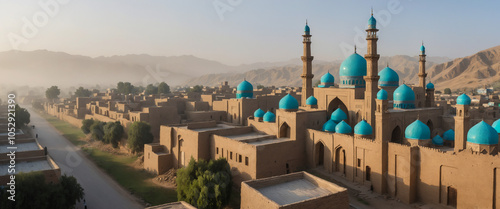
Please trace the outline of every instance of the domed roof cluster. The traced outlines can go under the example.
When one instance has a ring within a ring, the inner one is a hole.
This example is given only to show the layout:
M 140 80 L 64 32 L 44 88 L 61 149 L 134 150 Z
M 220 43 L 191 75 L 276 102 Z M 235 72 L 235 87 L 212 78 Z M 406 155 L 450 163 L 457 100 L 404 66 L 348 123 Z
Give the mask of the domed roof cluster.
M 406 127 L 405 132 L 405 137 L 408 139 L 413 139 L 422 140 L 431 139 L 430 132 L 430 128 L 425 124 L 419 120 L 418 119 Z
M 471 100 L 470 97 L 465 94 L 461 94 L 463 95 L 458 96 L 456 102 L 459 105 L 469 105 L 471 104 Z
M 436 145 L 442 146 L 444 143 L 444 141 L 442 137 L 438 135 L 437 135 L 432 139 L 432 143 Z
M 380 100 L 387 100 L 388 98 L 388 94 L 386 90 L 382 89 L 380 89 L 377 94 L 377 99 Z
M 288 94 L 282 98 L 279 102 L 279 109 L 290 110 L 297 110 L 299 106 L 297 99 L 292 96 L 293 95 Z
M 263 116 L 263 121 L 266 122 L 275 122 L 276 118 L 275 114 L 271 113 L 273 112 L 267 111 Z
M 260 108 L 258 109 L 254 112 L 254 117 L 257 118 L 262 118 L 265 114 L 265 112 L 261 109 Z
M 404 84 L 400 86 L 394 91 L 394 105 L 393 103 L 394 108 L 405 109 L 414 109 L 415 107 L 415 94 L 413 90 L 410 87 L 405 84 Z
M 325 123 L 323 126 L 322 130 L 324 131 L 331 132 L 335 132 L 335 128 L 337 125 L 337 123 L 336 123 L 332 120 L 331 119 L 326 122 Z
M 453 141 L 455 140 L 455 132 L 451 129 L 449 129 L 449 130 L 443 133 L 443 137 L 442 137 L 444 140 Z
M 249 82 L 245 80 L 244 79 L 237 87 L 236 97 L 237 99 L 244 98 L 253 98 L 253 85 Z
M 320 80 L 320 84 L 317 86 L 321 88 L 326 88 L 332 86 L 334 86 L 334 80 L 335 80 L 333 75 L 328 72 L 322 76 Z
M 341 121 L 340 124 L 339 122 L 335 128 L 335 132 L 337 133 L 344 134 L 348 134 L 352 133 L 352 129 L 351 126 L 348 125 L 345 121 Z
M 426 89 L 434 89 L 434 84 L 430 82 L 426 85 Z
M 339 108 L 337 108 L 331 115 L 331 120 L 332 120 L 336 123 L 340 123 L 342 121 L 347 119 L 347 114 Z
M 361 88 L 365 87 L 365 82 L 363 78 L 367 73 L 367 62 L 363 57 L 356 53 L 354 53 L 342 62 L 339 73 L 341 83 L 339 84 L 341 88 Z
M 485 122 L 481 121 L 470 129 L 467 134 L 467 142 L 484 145 L 497 145 L 498 143 L 498 132 L 491 126 Z
M 310 96 L 310 97 L 306 99 L 306 105 L 312 105 L 310 106 L 314 105 L 317 105 L 317 100 L 314 96 Z
M 388 67 L 386 67 L 377 74 L 380 76 L 378 83 L 379 86 L 391 86 L 395 87 L 399 86 L 399 77 L 397 73 L 392 69 Z
M 373 131 L 373 130 L 370 124 L 365 121 L 367 120 L 362 120 L 357 124 L 355 125 L 354 129 L 354 133 L 358 135 L 372 135 Z

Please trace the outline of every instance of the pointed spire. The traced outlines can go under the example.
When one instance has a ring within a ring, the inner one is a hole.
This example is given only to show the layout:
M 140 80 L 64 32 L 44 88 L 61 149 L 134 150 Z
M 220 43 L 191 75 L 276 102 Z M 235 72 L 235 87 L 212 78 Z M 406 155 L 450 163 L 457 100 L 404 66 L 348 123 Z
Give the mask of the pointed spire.
M 308 25 L 308 20 L 306 18 L 306 25 Z
M 355 44 L 354 49 L 354 53 L 357 53 L 357 46 Z
M 424 43 L 422 39 L 422 46 L 424 46 Z
M 371 16 L 373 16 L 373 5 L 371 8 Z
M 387 67 L 389 67 L 389 63 L 387 61 L 386 65 L 387 63 Z

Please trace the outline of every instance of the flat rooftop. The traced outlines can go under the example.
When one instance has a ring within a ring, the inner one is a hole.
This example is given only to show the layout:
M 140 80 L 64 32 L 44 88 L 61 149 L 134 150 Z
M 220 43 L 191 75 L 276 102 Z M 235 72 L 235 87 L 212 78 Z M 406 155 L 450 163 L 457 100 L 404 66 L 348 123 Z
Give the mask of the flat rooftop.
M 285 205 L 294 203 L 330 194 L 333 193 L 325 189 L 319 187 L 309 181 L 305 179 L 298 179 L 292 181 L 270 186 L 257 189 L 258 191 L 269 199 L 275 202 L 280 205 Z
M 15 167 L 16 165 L 16 173 L 20 173 L 21 172 L 26 173 L 34 171 L 38 171 L 49 170 L 53 169 L 52 167 L 47 160 L 37 160 L 39 161 L 21 162 L 16 162 Z M 9 164 L 1 164 L 0 167 L 0 176 L 8 175 L 8 168 Z
M 23 143 L 15 144 L 14 146 L 18 148 L 14 150 L 17 152 L 21 152 L 28 151 L 38 150 L 40 149 L 37 143 L 35 142 L 31 142 L 27 143 Z M 0 145 L 0 153 L 8 153 L 13 150 L 8 150 L 7 147 L 12 147 L 12 145 L 11 145 L 5 144 L 7 145 Z
M 199 128 L 190 129 L 188 130 L 192 130 L 200 132 L 206 131 L 219 130 L 224 129 L 228 129 L 238 127 L 236 126 L 224 124 L 218 124 L 216 125 L 214 126 L 216 127 Z M 189 126 L 180 126 L 180 128 L 189 129 L 187 128 Z
M 254 141 L 246 142 L 249 144 L 256 145 L 256 146 L 260 145 L 264 145 L 278 143 L 289 141 L 293 141 L 289 138 L 278 138 L 276 139 L 265 139 Z

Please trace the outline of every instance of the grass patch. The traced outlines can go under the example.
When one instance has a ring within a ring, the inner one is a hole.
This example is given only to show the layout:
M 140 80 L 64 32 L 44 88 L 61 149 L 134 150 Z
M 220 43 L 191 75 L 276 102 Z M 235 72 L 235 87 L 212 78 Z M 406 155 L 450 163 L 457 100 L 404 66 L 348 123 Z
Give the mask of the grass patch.
M 130 191 L 133 194 L 143 199 L 150 204 L 155 205 L 177 201 L 177 194 L 175 190 L 161 187 L 153 183 L 150 179 L 156 176 L 145 171 L 137 169 L 131 165 L 137 160 L 137 156 L 116 155 L 93 148 L 82 148 L 82 150 L 87 153 L 91 160 L 102 169 L 123 187 Z M 58 130 L 70 141 L 77 146 L 87 143 L 82 139 L 86 137 L 84 133 L 78 128 L 66 122 L 45 113 L 38 113 Z

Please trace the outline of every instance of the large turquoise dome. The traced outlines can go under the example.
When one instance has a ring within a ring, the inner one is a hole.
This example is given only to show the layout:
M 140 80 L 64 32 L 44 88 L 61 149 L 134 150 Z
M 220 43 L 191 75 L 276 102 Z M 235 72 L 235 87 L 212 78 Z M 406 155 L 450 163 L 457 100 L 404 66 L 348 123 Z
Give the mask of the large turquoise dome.
M 494 128 L 483 121 L 481 121 L 470 129 L 468 132 L 467 137 L 467 142 L 478 144 L 487 145 L 494 145 L 498 144 L 498 137 L 499 137 L 497 132 Z
M 331 87 L 329 86 L 334 86 L 334 76 L 328 72 L 322 76 L 320 80 L 320 84 L 317 86 L 321 88 Z
M 310 97 L 306 99 L 306 105 L 317 105 L 317 100 L 314 96 L 310 96 Z
M 426 89 L 434 89 L 434 84 L 430 82 L 426 85 Z
M 253 87 L 251 83 L 245 80 L 244 81 L 240 83 L 237 87 L 237 91 L 236 96 L 237 99 L 244 98 L 253 98 Z
M 400 86 L 394 91 L 394 102 L 393 106 L 394 108 L 405 109 L 414 109 L 415 107 L 415 94 L 411 88 L 405 84 L 404 84 Z
M 275 122 L 276 117 L 275 114 L 271 113 L 273 112 L 268 111 L 264 114 L 263 119 L 263 121 L 266 122 Z
M 335 126 L 335 131 L 336 133 L 345 134 L 350 134 L 352 132 L 352 128 L 344 121 L 340 121 L 342 122 L 338 123 L 336 127 Z
M 260 108 L 258 109 L 254 112 L 254 117 L 258 118 L 262 118 L 264 116 L 265 112 L 261 109 Z
M 346 120 L 347 118 L 347 117 L 346 113 L 339 108 L 337 108 L 331 115 L 331 120 L 332 120 L 337 123 L 341 122 L 342 120 Z
M 419 120 L 416 120 L 416 121 L 407 126 L 405 130 L 405 137 L 408 139 L 413 139 L 422 140 L 431 139 L 430 132 L 430 130 L 428 126 Z
M 456 102 L 459 105 L 469 105 L 471 104 L 471 100 L 470 97 L 465 94 L 461 94 L 463 95 L 458 96 Z
M 373 16 L 373 14 L 368 21 L 368 28 L 371 29 L 376 29 L 376 20 Z
M 363 120 L 356 124 L 354 128 L 354 133 L 358 135 L 372 135 L 373 131 L 371 125 L 364 120 Z
M 363 57 L 356 53 L 354 53 L 342 62 L 339 73 L 341 83 L 338 85 L 342 88 L 365 88 L 365 82 L 363 78 L 367 73 L 367 62 Z
M 379 86 L 391 86 L 395 87 L 399 86 L 399 77 L 397 73 L 392 69 L 388 67 L 387 67 L 378 73 L 379 77 L 380 76 L 378 83 Z
M 433 144 L 442 146 L 444 143 L 444 142 L 443 138 L 438 135 L 436 135 L 432 140 L 432 142 Z
M 380 100 L 387 100 L 388 98 L 388 94 L 386 90 L 382 89 L 380 89 L 377 94 L 377 99 Z
M 500 133 L 500 119 L 496 120 L 492 125 L 492 127 L 498 132 L 496 133 Z
M 335 132 L 335 127 L 337 126 L 337 122 L 336 124 L 333 120 L 328 120 L 323 126 L 322 130 L 324 131 L 331 132 Z
M 297 99 L 292 96 L 289 94 L 286 95 L 286 96 L 282 98 L 279 102 L 279 109 L 290 110 L 297 110 L 299 106 L 298 103 Z
M 444 140 L 453 141 L 455 140 L 455 132 L 451 129 L 449 129 L 449 130 L 443 133 L 443 137 L 442 137 Z

